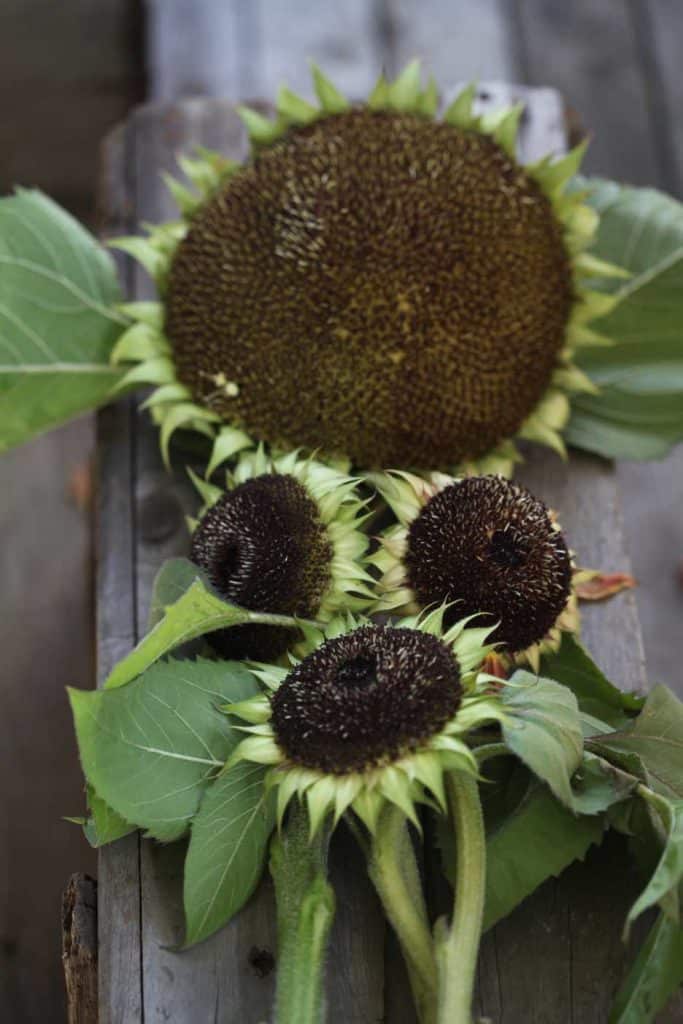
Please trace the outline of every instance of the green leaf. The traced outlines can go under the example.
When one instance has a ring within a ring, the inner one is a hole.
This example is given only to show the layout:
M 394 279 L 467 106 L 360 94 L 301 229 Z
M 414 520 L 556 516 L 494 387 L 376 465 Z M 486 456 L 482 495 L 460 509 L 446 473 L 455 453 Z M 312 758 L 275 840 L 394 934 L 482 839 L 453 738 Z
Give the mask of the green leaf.
M 648 783 L 659 793 L 669 799 L 683 799 L 683 704 L 667 687 L 657 686 L 650 693 L 640 714 L 629 727 L 589 740 L 590 749 L 607 758 L 617 755 L 620 759 L 618 763 L 636 775 L 638 761 L 646 773 Z M 624 757 L 632 759 L 630 764 L 623 761 Z
M 603 811 L 630 798 L 640 782 L 639 778 L 621 770 L 608 761 L 585 750 L 582 763 L 572 779 L 573 809 L 578 813 L 584 815 L 592 815 Z
M 242 735 L 217 708 L 220 704 L 248 699 L 258 691 L 254 676 L 239 663 L 202 661 L 171 661 L 157 664 L 127 686 L 115 690 L 69 691 L 84 776 L 100 798 L 125 820 L 147 831 L 150 836 L 167 842 L 184 834 L 209 780 L 220 771 Z
M 166 561 L 159 570 L 154 581 L 151 599 L 148 623 L 148 629 L 153 629 L 164 617 L 167 608 L 178 601 L 198 578 L 199 568 L 186 558 L 174 558 Z
M 269 837 L 275 823 L 274 792 L 266 793 L 264 786 L 265 769 L 258 765 L 241 762 L 219 777 L 206 789 L 198 812 L 192 823 L 190 840 L 184 869 L 184 900 L 186 923 L 185 946 L 202 941 L 229 921 L 248 899 L 256 886 L 263 870 Z
M 484 926 L 487 930 L 511 911 L 549 877 L 558 875 L 573 861 L 584 858 L 590 846 L 601 842 L 606 827 L 603 815 L 581 816 L 577 817 L 559 803 L 545 787 L 534 786 L 518 807 L 487 840 L 487 881 Z
M 121 687 L 129 683 L 167 653 L 191 640 L 217 630 L 249 622 L 298 628 L 298 621 L 290 617 L 249 611 L 224 601 L 209 589 L 196 570 L 196 579 L 174 603 L 167 607 L 164 615 L 129 655 L 116 665 L 105 682 L 105 689 Z
M 636 712 L 642 708 L 645 699 L 631 693 L 621 691 L 608 680 L 575 636 L 570 633 L 563 633 L 561 645 L 558 651 L 544 656 L 541 665 L 542 674 L 568 687 L 575 695 L 581 710 L 615 727 L 625 724 L 626 720 L 625 711 Z
M 93 848 L 98 848 L 113 842 L 136 830 L 136 826 L 126 821 L 102 800 L 91 786 L 87 786 L 89 815 L 83 826 L 86 839 Z
M 597 329 L 619 343 L 608 347 L 581 347 L 575 361 L 601 389 L 599 395 L 577 394 L 572 400 L 572 418 L 565 434 L 569 442 L 608 457 L 638 459 L 662 457 L 683 435 L 683 204 L 652 189 L 622 188 L 611 182 L 577 179 L 577 187 L 589 187 L 588 201 L 601 213 L 600 229 L 591 254 L 627 268 L 633 275 L 626 285 L 603 279 L 598 283 L 602 289 L 618 290 L 620 301 L 612 312 L 598 321 Z
M 624 186 L 612 181 L 596 178 L 576 177 L 573 182 L 573 190 L 588 191 L 587 201 L 600 215 L 599 230 L 590 254 L 628 270 L 634 281 L 683 250 L 683 205 L 671 196 L 653 189 Z M 621 287 L 619 281 L 604 281 L 601 286 L 615 291 Z
M 609 1024 L 650 1024 L 683 982 L 683 929 L 661 913 L 650 931 L 624 984 L 617 996 L 609 1018 Z
M 114 264 L 96 240 L 62 209 L 38 191 L 18 190 L 15 195 L 0 199 L 0 451 L 8 449 L 83 412 L 106 402 L 123 373 L 109 364 L 109 356 L 119 335 L 130 324 L 127 318 L 112 307 L 121 300 Z
M 670 801 L 658 795 L 652 801 L 662 818 L 667 829 L 667 838 L 658 864 L 648 884 L 631 908 L 627 917 L 627 927 L 648 908 L 658 903 L 666 904 L 668 899 L 674 904 L 675 914 L 671 914 L 679 924 L 677 891 L 683 876 L 683 800 Z
M 549 679 L 537 677 L 526 671 L 517 670 L 501 694 L 506 713 L 501 723 L 506 746 L 527 765 L 537 777 L 547 783 L 558 798 L 571 807 L 573 803 L 571 778 L 581 762 L 583 749 L 582 729 L 576 697 L 569 689 Z

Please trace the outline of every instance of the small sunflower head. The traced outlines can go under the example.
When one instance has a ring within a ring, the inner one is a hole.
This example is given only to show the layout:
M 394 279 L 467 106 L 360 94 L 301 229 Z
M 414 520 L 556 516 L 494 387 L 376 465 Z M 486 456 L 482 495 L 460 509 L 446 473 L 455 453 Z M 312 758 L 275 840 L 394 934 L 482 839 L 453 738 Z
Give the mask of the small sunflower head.
M 308 653 L 291 669 L 260 666 L 256 673 L 274 692 L 228 709 L 251 723 L 250 735 L 233 756 L 273 764 L 269 782 L 278 787 L 280 816 L 294 793 L 308 798 L 313 830 L 331 809 L 337 819 L 351 806 L 371 830 L 384 800 L 395 803 L 415 821 L 414 802 L 426 798 L 443 802 L 442 773 L 445 769 L 476 772 L 475 760 L 462 737 L 468 730 L 497 716 L 491 710 L 497 699 L 477 692 L 476 678 L 479 665 L 492 647 L 486 643 L 489 630 L 466 630 L 461 622 L 444 631 L 443 608 L 425 618 L 406 620 L 394 626 L 334 620 L 324 634 L 307 633 Z
M 216 433 L 230 448 L 238 432 L 287 450 L 300 447 L 348 456 L 358 466 L 453 466 L 494 455 L 511 465 L 516 456 L 514 437 L 532 438 L 562 449 L 560 434 L 569 414 L 568 392 L 593 388 L 571 361 L 577 345 L 601 341 L 585 324 L 610 309 L 613 298 L 586 290 L 586 280 L 614 270 L 583 253 L 593 238 L 598 218 L 579 193 L 565 191 L 580 162 L 581 148 L 562 159 L 523 166 L 516 158 L 516 133 L 521 107 L 480 118 L 473 109 L 474 89 L 465 90 L 438 119 L 435 86 L 422 90 L 418 66 L 412 65 L 391 85 L 382 79 L 366 104 L 352 106 L 316 69 L 317 108 L 283 90 L 275 122 L 243 110 L 254 149 L 245 165 L 221 165 L 215 158 L 183 163 L 200 194 L 173 185 L 184 216 L 175 233 L 154 231 L 146 249 L 140 239 L 126 246 L 148 264 L 160 287 L 164 304 L 158 326 L 123 343 L 116 357 L 148 361 L 133 379 L 160 385 L 155 407 L 166 436 L 179 425 Z
M 576 604 L 572 591 L 573 571 L 571 555 L 552 512 L 526 489 L 497 476 L 470 477 L 454 480 L 443 476 L 426 481 L 407 476 L 373 478 L 398 513 L 401 523 L 388 531 L 375 562 L 383 572 L 379 585 L 382 592 L 381 607 L 413 606 L 423 608 L 446 601 L 453 602 L 451 614 L 466 615 L 485 612 L 497 623 L 491 637 L 509 655 L 528 653 L 568 623 L 568 611 Z
M 362 564 L 367 541 L 360 528 L 362 521 L 362 503 L 356 493 L 354 480 L 321 464 L 292 455 L 273 460 L 260 451 L 243 455 L 228 478 L 226 491 L 195 479 L 207 505 L 194 528 L 190 556 L 223 598 L 251 610 L 325 621 L 341 607 L 363 608 L 369 604 L 368 578 Z M 291 630 L 280 626 L 248 625 L 212 633 L 208 639 L 225 658 L 273 659 L 284 653 L 296 639 Z
M 368 624 L 342 636 L 327 640 L 293 669 L 272 697 L 272 725 L 276 742 L 290 763 L 332 775 L 369 771 L 414 752 L 436 735 L 458 711 L 463 696 L 459 667 L 450 649 L 439 638 L 418 630 Z

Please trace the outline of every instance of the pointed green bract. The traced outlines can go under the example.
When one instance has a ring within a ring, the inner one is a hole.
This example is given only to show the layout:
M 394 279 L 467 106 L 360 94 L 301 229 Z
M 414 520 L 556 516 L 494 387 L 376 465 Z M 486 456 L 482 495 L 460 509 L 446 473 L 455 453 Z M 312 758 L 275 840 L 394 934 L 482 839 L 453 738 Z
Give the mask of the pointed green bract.
M 372 110 L 378 110 L 386 107 L 388 100 L 390 85 L 383 73 L 381 74 L 376 83 L 367 100 L 368 107 Z
M 412 60 L 391 84 L 388 89 L 387 102 L 388 108 L 403 112 L 415 112 L 418 107 L 421 91 L 421 69 L 419 60 Z
M 318 109 L 294 93 L 289 88 L 282 86 L 278 92 L 276 107 L 280 115 L 288 121 L 297 124 L 309 124 L 319 116 Z
M 462 90 L 449 106 L 444 114 L 444 120 L 455 128 L 468 129 L 471 125 L 473 118 L 473 104 L 476 94 L 477 88 L 475 83 L 471 83 Z
M 240 117 L 244 123 L 251 141 L 258 145 L 264 145 L 274 141 L 278 138 L 281 133 L 281 127 L 277 121 L 272 121 L 251 108 L 240 106 L 237 111 Z
M 516 147 L 518 130 L 520 121 L 524 108 L 523 104 L 518 103 L 505 114 L 493 132 L 493 137 L 510 157 L 514 157 L 516 153 Z
M 311 67 L 315 91 L 322 108 L 325 113 L 330 114 L 342 113 L 350 108 L 350 103 L 343 95 L 323 73 L 317 65 L 312 62 Z

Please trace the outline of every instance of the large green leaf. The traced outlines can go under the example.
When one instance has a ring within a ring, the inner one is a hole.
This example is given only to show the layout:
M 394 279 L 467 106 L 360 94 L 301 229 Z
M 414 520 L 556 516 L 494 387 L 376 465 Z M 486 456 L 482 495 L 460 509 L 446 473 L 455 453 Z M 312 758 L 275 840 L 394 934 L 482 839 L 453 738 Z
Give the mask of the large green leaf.
M 661 913 L 650 931 L 624 984 L 617 996 L 609 1018 L 609 1024 L 650 1024 L 683 982 L 683 929 Z
M 0 200 L 0 452 L 106 401 L 122 372 L 110 366 L 109 356 L 115 342 L 129 321 L 113 308 L 121 299 L 114 264 L 98 242 L 68 214 L 40 192 L 20 190 L 14 195 Z
M 640 714 L 629 727 L 591 739 L 589 743 L 592 750 L 609 759 L 615 758 L 618 764 L 634 774 L 644 771 L 647 783 L 668 799 L 683 799 L 683 704 L 667 687 L 657 686 L 650 693 Z
M 196 638 L 217 630 L 249 622 L 297 628 L 298 624 L 294 618 L 251 611 L 226 602 L 212 591 L 205 583 L 196 568 L 196 579 L 166 611 L 154 627 L 132 651 L 114 667 L 104 684 L 106 689 L 122 687 L 138 676 L 168 652 Z M 159 612 L 157 595 L 156 618 Z
M 625 724 L 626 720 L 625 712 L 636 712 L 642 708 L 645 699 L 631 693 L 621 691 L 608 680 L 575 636 L 570 633 L 563 633 L 561 645 L 558 651 L 545 655 L 542 660 L 541 669 L 542 674 L 570 688 L 577 698 L 581 710 L 615 727 Z
M 547 678 L 540 678 L 520 669 L 512 677 L 509 685 L 503 689 L 502 696 L 506 714 L 500 722 L 506 746 L 529 767 L 536 776 L 546 782 L 556 796 L 568 806 L 574 805 L 570 779 L 581 762 L 583 750 L 582 728 L 576 697 L 568 688 Z
M 658 903 L 667 908 L 673 908 L 670 914 L 679 924 L 678 889 L 683 877 L 683 800 L 667 800 L 660 796 L 656 796 L 656 805 L 667 831 L 665 844 L 656 868 L 646 887 L 630 909 L 627 919 L 628 926 L 644 911 Z
M 615 346 L 582 348 L 576 358 L 579 365 L 600 387 L 599 395 L 579 394 L 572 399 L 572 418 L 565 434 L 571 443 L 609 457 L 640 459 L 662 457 L 673 444 L 683 438 L 683 204 L 652 189 L 623 188 L 612 182 L 583 180 L 576 183 L 590 189 L 589 201 L 602 213 L 600 227 L 593 253 L 602 259 L 619 264 L 632 272 L 633 278 L 619 287 L 620 301 L 613 311 L 597 323 L 598 330 L 618 342 Z
M 557 801 L 546 787 L 536 786 L 531 789 L 522 803 L 487 839 L 487 870 L 484 927 L 489 928 L 510 912 L 548 878 L 559 875 L 573 861 L 584 858 L 589 846 L 601 843 L 605 828 L 604 815 L 577 816 Z
M 69 691 L 81 760 L 86 779 L 103 801 L 125 820 L 145 830 L 153 837 L 168 842 L 184 834 L 208 782 L 220 771 L 241 735 L 217 708 L 219 704 L 247 699 L 258 691 L 253 675 L 240 663 L 200 661 L 167 661 L 154 666 L 126 687 L 108 691 Z
M 265 768 L 242 761 L 219 777 L 205 791 L 199 810 L 192 823 L 184 874 L 184 899 L 186 923 L 185 945 L 202 941 L 229 921 L 251 895 L 261 875 L 265 861 L 268 839 L 274 825 L 274 792 L 266 793 L 264 786 Z
M 152 630 L 164 617 L 168 608 L 179 600 L 197 579 L 199 574 L 199 568 L 186 558 L 173 558 L 164 562 L 157 574 L 153 585 L 148 622 L 148 629 Z

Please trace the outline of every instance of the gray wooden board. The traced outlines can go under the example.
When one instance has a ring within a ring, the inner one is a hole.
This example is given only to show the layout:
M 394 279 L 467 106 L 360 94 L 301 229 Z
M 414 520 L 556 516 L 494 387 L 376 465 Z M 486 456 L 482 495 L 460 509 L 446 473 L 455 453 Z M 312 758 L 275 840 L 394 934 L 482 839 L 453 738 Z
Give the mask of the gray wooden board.
M 135 441 L 133 426 L 134 407 L 130 399 L 108 407 L 99 414 L 97 424 L 96 590 L 97 594 L 97 674 L 100 685 L 113 666 L 136 643 L 135 550 L 135 513 L 132 488 Z M 137 835 L 127 837 L 100 853 L 98 868 L 98 911 L 100 1024 L 134 1024 L 142 1019 L 139 856 L 140 841 Z M 101 214 L 105 235 L 119 235 L 132 230 L 125 128 L 118 128 L 109 137 L 103 153 L 103 172 L 100 191 L 102 205 Z M 118 264 L 127 285 L 130 277 L 129 265 L 120 259 Z
M 230 926 L 196 949 L 179 955 L 170 949 L 182 935 L 181 892 L 182 846 L 164 848 L 132 838 L 102 852 L 100 860 L 100 997 L 103 1022 L 171 1020 L 179 1024 L 264 1020 L 273 994 L 274 972 L 263 970 L 274 947 L 272 893 L 267 882 Z M 480 966 L 480 1008 L 498 1021 L 602 1022 L 626 961 L 618 936 L 628 898 L 620 887 L 605 885 L 624 871 L 610 850 L 603 864 L 599 855 L 590 874 L 580 867 L 545 886 L 485 939 Z M 98 631 L 101 675 L 143 631 L 154 573 L 165 558 L 188 550 L 182 514 L 193 504 L 180 467 L 172 479 L 161 467 L 155 430 L 126 403 L 104 413 L 100 421 L 101 479 L 98 588 L 100 608 Z M 106 187 L 115 230 L 127 229 L 130 220 L 157 220 L 174 212 L 157 176 L 160 169 L 174 170 L 174 153 L 201 142 L 236 156 L 244 153 L 244 138 L 228 103 L 194 100 L 172 106 L 141 108 L 108 146 Z M 334 875 L 339 901 L 329 972 L 330 1021 L 369 1024 L 382 1018 L 389 1024 L 407 1024 L 414 1019 L 405 999 L 395 998 L 406 987 L 399 959 L 386 931 L 359 861 L 344 848 L 335 853 Z M 611 466 L 596 459 L 576 458 L 566 465 L 551 455 L 533 453 L 521 478 L 558 509 L 581 563 L 628 571 L 616 480 Z M 591 607 L 585 617 L 585 639 L 608 673 L 623 685 L 644 686 L 639 627 L 632 594 L 625 594 L 608 604 Z M 548 148 L 560 145 L 557 97 L 551 91 L 522 91 L 528 104 L 523 140 L 529 152 L 542 144 L 534 125 L 543 123 Z M 142 272 L 133 271 L 132 294 L 141 299 L 151 292 Z M 483 103 L 509 98 L 510 88 L 489 85 Z

